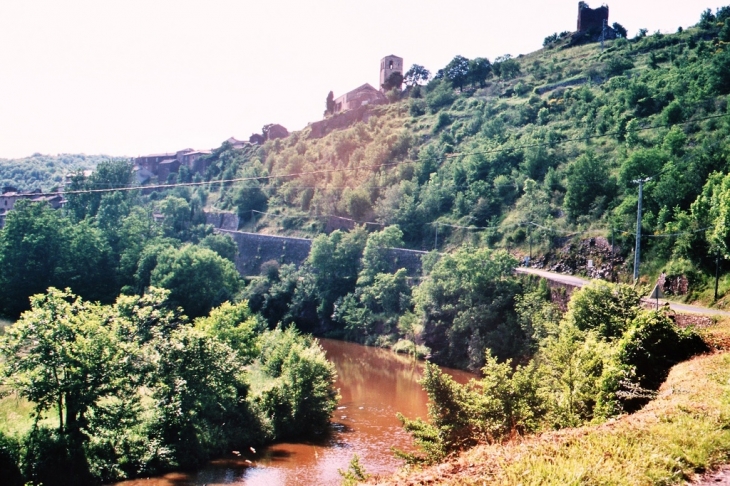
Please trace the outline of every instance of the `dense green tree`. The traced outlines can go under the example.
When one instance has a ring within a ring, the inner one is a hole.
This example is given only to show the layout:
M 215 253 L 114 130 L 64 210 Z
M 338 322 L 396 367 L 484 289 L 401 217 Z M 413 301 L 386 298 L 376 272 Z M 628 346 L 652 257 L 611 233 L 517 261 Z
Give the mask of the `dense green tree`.
M 564 205 L 569 217 L 574 219 L 595 209 L 602 211 L 604 208 L 596 207 L 596 203 L 601 204 L 601 198 L 610 198 L 613 194 L 615 185 L 604 162 L 599 159 L 594 153 L 590 152 L 579 157 L 568 169 L 565 200 Z
M 279 328 L 261 335 L 260 344 L 261 348 L 260 357 L 255 366 L 258 372 L 269 378 L 269 382 L 264 389 L 254 390 L 257 395 L 254 402 L 260 410 L 264 410 L 274 431 L 274 436 L 281 439 L 290 438 L 299 438 L 321 433 L 328 429 L 330 417 L 336 406 L 339 398 L 334 388 L 335 376 L 334 364 L 327 361 L 319 344 L 311 338 L 300 335 L 292 326 L 284 330 Z
M 238 352 L 239 356 L 247 362 L 258 354 L 258 349 L 256 341 L 257 335 L 263 328 L 260 318 L 251 312 L 246 301 L 235 304 L 226 301 L 219 307 L 212 309 L 209 315 L 196 319 L 194 323 L 195 327 L 212 336 L 226 343 L 234 350 Z
M 430 72 L 424 67 L 420 65 L 414 64 L 406 72 L 404 76 L 404 82 L 409 86 L 414 86 L 419 85 L 428 81 L 430 77 Z
M 68 242 L 65 229 L 71 226 L 60 213 L 41 203 L 31 203 L 27 201 L 18 201 L 13 211 L 8 214 L 5 226 L 0 233 L 0 285 L 3 289 L 0 298 L 2 311 L 6 316 L 17 317 L 24 310 L 29 308 L 28 298 L 32 295 L 43 292 L 48 286 L 60 285 L 59 272 L 66 260 L 66 248 Z
M 240 277 L 232 262 L 221 257 L 211 250 L 191 245 L 186 245 L 179 249 L 169 248 L 162 251 L 157 257 L 157 262 L 150 274 L 150 285 L 170 289 L 170 300 L 183 308 L 188 316 L 193 318 L 205 315 L 214 307 L 232 298 L 239 289 L 241 285 Z
M 318 313 L 322 316 L 331 317 L 333 304 L 338 298 L 354 291 L 363 250 L 367 239 L 367 234 L 363 228 L 358 228 L 346 234 L 338 229 L 328 236 L 324 235 L 319 236 L 313 241 L 311 250 L 307 260 L 314 274 L 314 282 L 319 300 Z
M 5 361 L 4 372 L 9 385 L 34 404 L 36 413 L 41 414 L 50 409 L 55 409 L 59 423 L 58 430 L 60 434 L 78 436 L 86 427 L 89 413 L 103 398 L 117 396 L 127 387 L 135 350 L 119 338 L 121 323 L 114 321 L 103 306 L 85 302 L 69 292 L 50 288 L 47 293 L 33 296 L 30 310 L 23 314 L 18 322 L 7 330 L 1 341 L 0 349 Z
M 476 58 L 468 61 L 468 79 L 473 87 L 479 86 L 484 88 L 486 80 L 491 74 L 492 69 L 490 61 L 486 58 Z
M 641 297 L 637 291 L 628 285 L 597 281 L 586 286 L 573 294 L 568 309 L 566 319 L 580 330 L 593 330 L 604 338 L 614 338 L 622 336 L 631 321 L 636 317 L 639 307 Z
M 358 285 L 369 285 L 378 273 L 389 273 L 391 270 L 391 260 L 387 252 L 391 248 L 398 248 L 403 247 L 403 233 L 398 226 L 389 226 L 380 231 L 371 233 L 368 238 L 362 253 L 362 267 L 359 273 L 357 281 Z
M 235 241 L 229 236 L 225 234 L 212 234 L 208 235 L 200 241 L 199 246 L 213 250 L 220 256 L 234 263 L 237 255 L 238 255 L 238 247 Z
M 444 69 L 446 79 L 450 81 L 453 87 L 458 87 L 460 91 L 463 91 L 463 85 L 467 82 L 469 74 L 469 60 L 463 56 L 457 55 L 447 65 Z
M 83 192 L 105 189 L 111 189 L 127 187 L 131 187 L 133 183 L 133 164 L 126 160 L 113 160 L 100 163 L 91 175 L 87 177 L 82 173 L 76 174 L 72 179 L 66 195 L 67 202 L 66 207 L 77 221 L 89 217 L 94 217 L 99 210 L 102 199 L 106 193 L 102 192 Z M 124 191 L 125 198 L 133 196 L 131 191 Z M 82 191 L 74 195 L 73 191 Z
M 259 182 L 251 180 L 241 182 L 233 194 L 233 203 L 236 207 L 240 219 L 246 218 L 250 220 L 252 211 L 266 211 L 268 197 L 263 191 Z
M 326 105 L 325 116 L 328 115 L 334 114 L 335 108 L 334 96 L 332 91 L 330 91 L 327 96 L 326 101 Z
M 414 293 L 416 308 L 424 324 L 424 337 L 427 345 L 432 348 L 434 361 L 442 364 L 478 370 L 483 364 L 485 350 L 489 348 L 500 360 L 514 356 L 523 347 L 524 337 L 514 314 L 514 298 L 519 290 L 519 285 L 511 272 L 518 262 L 505 252 L 464 246 L 452 254 L 442 256 Z

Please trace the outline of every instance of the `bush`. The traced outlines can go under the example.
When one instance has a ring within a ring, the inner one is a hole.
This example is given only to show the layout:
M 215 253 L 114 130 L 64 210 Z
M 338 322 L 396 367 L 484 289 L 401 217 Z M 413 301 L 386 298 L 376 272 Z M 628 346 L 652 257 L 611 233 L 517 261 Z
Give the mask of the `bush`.
M 615 76 L 620 76 L 626 71 L 634 67 L 634 63 L 629 59 L 625 57 L 621 56 L 610 57 L 607 62 L 604 70 L 604 74 L 607 78 Z
M 411 99 L 409 103 L 409 112 L 410 116 L 415 117 L 423 116 L 426 112 L 426 101 L 419 99 Z
M 636 317 L 640 300 L 640 295 L 636 290 L 626 284 L 616 284 L 600 281 L 595 281 L 574 293 L 568 306 L 567 320 L 573 323 L 579 329 L 584 331 L 589 330 L 595 331 L 601 336 L 608 339 L 621 337 L 631 321 Z
M 449 114 L 445 112 L 440 112 L 437 118 L 436 122 L 433 127 L 433 132 L 436 133 L 451 124 L 453 120 Z
M 426 97 L 426 103 L 431 113 L 435 113 L 442 109 L 450 107 L 456 98 L 453 88 L 447 82 L 441 82 L 436 85 L 434 89 L 429 92 Z
M 683 110 L 681 104 L 675 100 L 670 103 L 662 112 L 662 118 L 665 124 L 672 125 L 683 122 Z
M 716 55 L 713 57 L 709 72 L 709 80 L 711 88 L 720 94 L 725 94 L 730 93 L 730 50 L 726 50 L 721 53 Z
M 697 332 L 690 328 L 681 330 L 664 311 L 644 311 L 633 320 L 629 328 L 618 343 L 618 358 L 623 365 L 629 368 L 635 373 L 638 384 L 642 389 L 657 390 L 664 381 L 672 366 L 709 349 Z M 628 397 L 625 402 L 624 406 L 626 410 L 633 411 L 648 401 L 647 397 L 637 398 Z

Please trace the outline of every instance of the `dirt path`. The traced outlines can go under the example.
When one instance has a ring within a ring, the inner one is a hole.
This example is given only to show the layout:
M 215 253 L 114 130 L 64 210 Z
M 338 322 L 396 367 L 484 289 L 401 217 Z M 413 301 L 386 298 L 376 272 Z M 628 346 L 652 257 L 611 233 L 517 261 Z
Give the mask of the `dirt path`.
M 725 465 L 716 471 L 707 473 L 699 477 L 690 483 L 689 484 L 693 486 L 706 486 L 713 485 L 730 486 L 730 465 Z

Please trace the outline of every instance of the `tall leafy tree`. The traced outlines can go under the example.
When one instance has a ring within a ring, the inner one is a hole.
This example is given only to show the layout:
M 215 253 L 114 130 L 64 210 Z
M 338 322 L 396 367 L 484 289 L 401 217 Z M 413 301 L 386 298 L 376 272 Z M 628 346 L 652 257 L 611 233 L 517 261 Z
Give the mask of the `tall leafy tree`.
M 50 409 L 56 409 L 59 434 L 78 435 L 87 425 L 88 415 L 102 398 L 116 396 L 130 383 L 132 357 L 135 353 L 133 347 L 118 338 L 118 321 L 113 320 L 106 309 L 99 305 L 85 302 L 69 292 L 50 288 L 47 294 L 34 295 L 30 308 L 14 326 L 10 327 L 0 343 L 0 349 L 5 360 L 5 372 L 9 385 L 34 404 L 36 413 L 40 414 Z
M 593 153 L 588 152 L 577 159 L 568 169 L 565 200 L 564 204 L 569 217 L 574 219 L 583 214 L 587 214 L 592 210 L 603 210 L 594 203 L 605 204 L 605 198 L 612 196 L 615 190 L 615 182 L 609 174 L 606 164 Z
M 214 307 L 232 298 L 240 288 L 241 282 L 240 277 L 233 263 L 229 260 L 222 258 L 212 250 L 192 245 L 186 245 L 180 249 L 168 248 L 160 253 L 157 257 L 157 263 L 150 275 L 150 283 L 154 286 L 170 289 L 170 300 L 184 309 L 187 315 L 193 318 L 205 315 Z
M 23 311 L 29 308 L 28 298 L 32 295 L 43 292 L 48 286 L 59 285 L 58 273 L 64 263 L 67 245 L 67 234 L 65 230 L 70 224 L 60 213 L 43 204 L 18 200 L 13 211 L 8 214 L 4 228 L 0 233 L 0 285 L 4 291 L 0 295 L 0 307 L 3 313 L 11 317 L 17 317 Z
M 476 58 L 469 61 L 468 66 L 468 79 L 472 86 L 484 87 L 486 79 L 491 75 L 492 69 L 490 61 L 486 58 Z
M 503 360 L 516 355 L 523 346 L 524 337 L 514 314 L 514 298 L 519 290 L 519 285 L 511 272 L 518 262 L 506 252 L 465 246 L 452 254 L 442 256 L 414 293 L 416 308 L 424 324 L 424 337 L 427 345 L 433 349 L 433 358 L 438 363 L 477 370 L 484 364 L 485 349 L 490 348 L 494 355 Z
M 428 81 L 430 77 L 430 71 L 424 67 L 415 63 L 404 75 L 404 82 L 409 86 L 414 86 L 419 85 Z
M 469 60 L 461 55 L 456 55 L 444 69 L 445 77 L 451 82 L 454 87 L 458 87 L 463 92 L 463 85 L 467 82 L 469 73 Z

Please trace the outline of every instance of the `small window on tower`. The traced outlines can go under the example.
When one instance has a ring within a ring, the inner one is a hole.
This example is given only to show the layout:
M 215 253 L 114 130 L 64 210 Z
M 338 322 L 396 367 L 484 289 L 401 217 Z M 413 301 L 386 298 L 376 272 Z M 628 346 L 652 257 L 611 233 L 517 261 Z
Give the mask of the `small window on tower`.
M 393 61 L 390 61 L 389 64 L 389 69 L 393 69 Z

